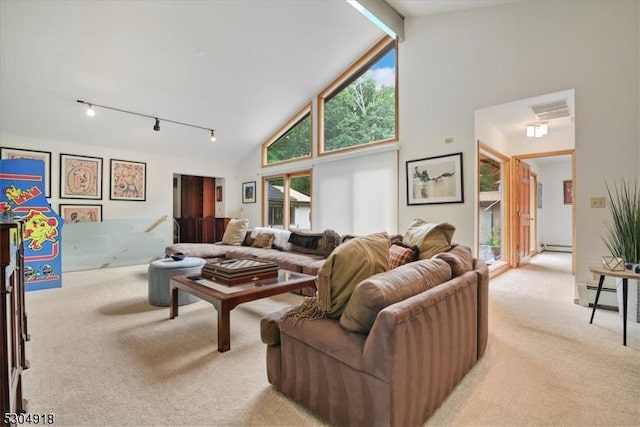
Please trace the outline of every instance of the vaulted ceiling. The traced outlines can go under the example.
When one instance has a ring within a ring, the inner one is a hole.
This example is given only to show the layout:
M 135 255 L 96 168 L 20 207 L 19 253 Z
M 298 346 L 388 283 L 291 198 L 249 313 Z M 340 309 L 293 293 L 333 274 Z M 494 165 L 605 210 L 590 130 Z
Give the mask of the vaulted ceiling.
M 1 0 L 0 5 L 0 132 L 45 140 L 52 144 L 61 141 L 180 156 L 204 156 L 236 162 L 248 154 L 383 34 L 344 0 L 235 0 L 181 1 Z M 511 2 L 520 0 L 425 1 L 387 0 L 403 15 L 408 16 Z M 207 132 L 161 121 L 160 133 L 153 130 L 154 120 L 97 108 L 96 117 L 88 118 L 77 99 L 213 129 L 218 139 L 211 144 Z

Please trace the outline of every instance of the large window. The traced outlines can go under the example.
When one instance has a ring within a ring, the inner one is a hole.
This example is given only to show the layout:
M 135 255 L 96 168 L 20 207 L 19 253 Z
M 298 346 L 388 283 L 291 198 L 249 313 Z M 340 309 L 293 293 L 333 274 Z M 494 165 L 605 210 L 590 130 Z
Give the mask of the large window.
M 272 228 L 285 229 L 292 228 L 307 229 L 311 229 L 311 171 L 301 172 L 264 178 L 265 206 L 266 217 L 263 223 Z
M 319 153 L 322 154 L 375 143 L 395 141 L 397 137 L 397 44 L 390 38 L 384 38 L 359 59 L 318 96 L 319 124 Z
M 262 165 L 266 166 L 278 163 L 311 157 L 311 104 L 308 104 L 299 111 L 283 126 L 263 144 L 263 154 Z
M 506 158 L 498 152 L 481 143 L 478 155 L 479 189 L 478 199 L 479 207 L 478 214 L 479 228 L 479 256 L 487 265 L 492 266 L 506 261 L 506 242 L 505 233 L 507 229 L 505 218 L 506 207 L 505 200 L 505 164 Z

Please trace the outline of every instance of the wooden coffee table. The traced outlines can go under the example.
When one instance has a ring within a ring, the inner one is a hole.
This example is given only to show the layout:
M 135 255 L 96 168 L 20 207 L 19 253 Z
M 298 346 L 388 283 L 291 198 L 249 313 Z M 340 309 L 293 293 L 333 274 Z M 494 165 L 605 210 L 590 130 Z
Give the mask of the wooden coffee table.
M 192 280 L 195 276 L 175 275 L 170 281 L 170 318 L 172 319 L 178 316 L 178 289 L 183 290 L 212 304 L 218 313 L 218 351 L 225 352 L 230 349 L 230 311 L 240 304 L 276 295 L 309 287 L 315 287 L 315 276 L 298 273 L 280 269 L 277 278 L 233 286 L 228 286 L 205 279 Z

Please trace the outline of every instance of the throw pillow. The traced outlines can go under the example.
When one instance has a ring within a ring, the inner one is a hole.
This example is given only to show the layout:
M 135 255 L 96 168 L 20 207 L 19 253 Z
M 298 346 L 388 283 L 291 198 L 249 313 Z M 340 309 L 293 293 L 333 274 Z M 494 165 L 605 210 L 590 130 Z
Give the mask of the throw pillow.
M 289 237 L 288 242 L 295 246 L 301 247 L 307 249 L 316 249 L 318 244 L 318 240 L 322 237 L 322 233 L 318 233 L 304 232 L 297 230 L 292 231 Z
M 341 326 L 350 331 L 367 334 L 373 325 L 378 314 L 384 308 L 415 295 L 419 294 L 447 281 L 451 278 L 451 270 L 448 264 L 442 260 L 436 259 L 429 259 L 402 266 L 385 274 L 379 274 L 369 277 L 358 284 L 348 302 L 340 319 Z
M 273 233 L 258 233 L 255 238 L 253 244 L 251 245 L 252 247 L 261 248 L 271 248 L 272 245 L 275 237 Z
M 245 236 L 248 228 L 249 220 L 245 218 L 241 219 L 231 219 L 228 224 L 222 239 L 222 243 L 228 245 L 235 245 L 239 246 L 244 242 Z
M 416 246 L 410 246 L 403 244 L 400 242 L 393 242 L 389 250 L 389 269 L 393 269 L 405 264 L 418 260 L 419 254 L 419 248 Z
M 315 233 L 311 234 L 304 232 L 303 235 L 312 236 L 317 237 L 316 243 L 316 247 L 312 249 L 291 243 L 291 251 L 309 254 L 318 255 L 326 257 L 340 244 L 341 238 L 339 234 L 333 230 L 328 229 L 320 233 Z M 299 231 L 292 231 L 292 238 L 294 233 L 299 234 Z
M 408 228 L 404 236 L 403 243 L 410 245 L 417 245 L 420 250 L 419 259 L 428 259 L 440 252 L 450 251 L 452 238 L 455 231 L 455 227 L 448 223 L 428 223 L 420 219 L 414 219 Z
M 462 245 L 455 245 L 450 251 L 437 254 L 432 258 L 437 259 L 441 259 L 448 263 L 452 270 L 452 277 L 456 277 L 463 274 L 468 271 L 472 270 L 473 266 L 473 256 L 470 248 Z
M 262 227 L 255 227 L 252 232 L 252 237 L 255 238 L 258 233 L 274 233 L 274 241 L 272 245 L 274 249 L 285 251 L 290 251 L 292 247 L 288 240 L 291 233 L 289 230 L 278 229 L 274 228 Z
M 314 319 L 327 317 L 336 318 L 340 317 L 356 285 L 365 279 L 375 274 L 388 270 L 389 239 L 387 232 L 381 232 L 352 239 L 338 246 L 325 261 L 318 271 L 316 280 L 317 290 L 315 298 L 310 298 L 287 314 L 283 320 L 291 320 L 295 322 L 304 319 Z

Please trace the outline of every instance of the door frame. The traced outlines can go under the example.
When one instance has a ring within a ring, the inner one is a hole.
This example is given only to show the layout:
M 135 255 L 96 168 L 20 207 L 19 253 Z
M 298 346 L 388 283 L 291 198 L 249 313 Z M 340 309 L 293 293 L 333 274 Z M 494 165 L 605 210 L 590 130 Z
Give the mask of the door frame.
M 576 258 L 575 251 L 577 250 L 576 245 L 576 189 L 577 187 L 575 165 L 575 149 L 569 149 L 567 150 L 550 151 L 516 155 L 512 156 L 510 176 L 511 185 L 510 186 L 512 192 L 511 196 L 512 200 L 517 200 L 518 192 L 518 186 L 513 184 L 517 182 L 517 175 L 516 160 L 523 160 L 564 155 L 571 155 L 571 174 L 572 178 L 574 195 L 572 207 L 572 274 L 575 275 L 576 263 Z M 510 250 L 510 264 L 511 268 L 517 268 L 518 263 L 517 244 L 517 215 L 515 203 L 510 206 L 510 237 L 511 243 Z

